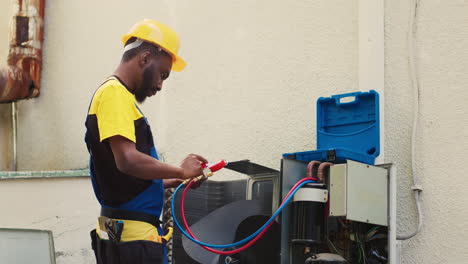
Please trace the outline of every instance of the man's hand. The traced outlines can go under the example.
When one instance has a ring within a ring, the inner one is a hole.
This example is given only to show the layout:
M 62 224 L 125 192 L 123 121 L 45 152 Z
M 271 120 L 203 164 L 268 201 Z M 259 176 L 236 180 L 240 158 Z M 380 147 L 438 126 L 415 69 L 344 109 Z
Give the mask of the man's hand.
M 202 170 L 201 163 L 209 163 L 206 159 L 199 155 L 195 154 L 189 154 L 181 163 L 180 167 L 183 169 L 183 175 L 181 179 L 187 179 L 195 177 L 202 175 Z

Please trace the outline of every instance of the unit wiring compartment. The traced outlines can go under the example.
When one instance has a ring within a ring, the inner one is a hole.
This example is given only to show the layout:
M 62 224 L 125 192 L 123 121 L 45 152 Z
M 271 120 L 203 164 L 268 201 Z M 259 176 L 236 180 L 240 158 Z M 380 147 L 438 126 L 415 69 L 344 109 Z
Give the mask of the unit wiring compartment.
M 345 263 L 365 264 L 381 264 L 388 263 L 388 228 L 384 226 L 370 224 L 347 220 L 345 217 L 329 217 L 327 223 L 325 238 L 326 243 L 325 248 L 326 251 L 342 256 L 347 262 Z
M 319 167 L 322 163 L 316 161 L 311 162 L 292 159 L 283 159 L 280 176 L 281 199 L 294 183 L 308 176 L 316 177 L 320 174 L 325 174 L 317 183 L 309 184 L 309 188 L 328 191 L 328 199 L 324 202 L 312 197 L 302 197 L 300 203 L 295 203 L 283 211 L 281 218 L 281 264 L 314 263 L 331 263 L 376 264 L 391 263 L 390 258 L 391 241 L 389 232 L 391 224 L 389 216 L 390 201 L 389 184 L 389 169 L 348 160 L 344 163 Z M 314 232 L 310 233 L 308 227 L 312 227 Z M 309 166 L 312 162 L 316 165 Z

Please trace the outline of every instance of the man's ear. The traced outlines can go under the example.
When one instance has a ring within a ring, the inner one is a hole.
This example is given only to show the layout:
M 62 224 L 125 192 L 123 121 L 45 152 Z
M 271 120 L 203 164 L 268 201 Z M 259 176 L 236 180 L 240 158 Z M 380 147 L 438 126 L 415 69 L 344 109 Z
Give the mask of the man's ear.
M 139 63 L 140 67 L 145 68 L 150 63 L 151 59 L 151 53 L 149 52 L 143 52 L 139 54 Z

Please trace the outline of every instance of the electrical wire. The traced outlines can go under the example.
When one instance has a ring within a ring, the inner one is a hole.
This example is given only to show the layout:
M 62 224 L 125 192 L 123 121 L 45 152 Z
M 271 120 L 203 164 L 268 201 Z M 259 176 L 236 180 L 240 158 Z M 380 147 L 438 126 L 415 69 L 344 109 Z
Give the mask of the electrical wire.
M 339 251 L 338 250 L 336 246 L 335 248 L 335 246 L 329 238 L 328 235 L 326 238 L 329 245 L 329 246 L 333 247 L 332 248 L 335 252 L 337 254 L 341 256 L 344 255 Z
M 367 241 L 378 232 L 378 228 L 380 227 L 376 226 L 372 228 L 371 228 L 367 234 L 366 236 L 367 240 L 366 238 Z
M 423 217 L 421 203 L 421 196 L 422 188 L 419 184 L 419 181 L 417 177 L 415 161 L 415 150 L 417 131 L 419 112 L 419 97 L 420 91 L 419 83 L 417 78 L 415 61 L 414 54 L 414 43 L 413 39 L 415 24 L 414 19 L 417 15 L 418 4 L 418 0 L 414 0 L 414 4 L 412 12 L 410 17 L 408 35 L 408 51 L 409 55 L 408 57 L 409 67 L 413 89 L 413 101 L 414 99 L 413 108 L 413 122 L 411 142 L 411 161 L 413 184 L 412 189 L 417 209 L 418 219 L 418 224 L 415 230 L 411 233 L 407 235 L 397 236 L 397 240 L 405 240 L 409 239 L 413 237 L 420 232 L 421 228 L 423 224 Z
M 235 243 L 223 245 L 213 245 L 201 242 L 196 239 L 192 238 L 181 226 L 178 221 L 176 217 L 173 218 L 175 224 L 187 238 L 196 243 L 200 245 L 212 248 L 223 248 L 234 247 L 245 243 L 261 233 L 263 229 L 265 229 L 269 224 L 273 223 L 274 220 L 279 214 L 294 195 L 302 186 L 306 184 L 315 182 L 315 178 L 308 177 L 301 180 L 293 186 L 293 187 L 285 197 L 282 203 L 278 209 L 272 217 L 260 228 L 253 234 L 246 238 L 242 240 Z M 175 198 L 178 192 L 184 185 L 180 184 L 176 189 L 173 196 L 171 206 L 171 210 L 174 217 L 175 215 Z
M 379 235 L 372 236 L 372 237 L 368 239 L 368 241 L 375 240 L 373 239 L 385 238 L 386 236 L 382 234 L 377 234 Z
M 357 248 L 359 257 L 358 262 L 359 263 L 363 263 L 361 262 L 362 258 L 362 255 L 360 249 L 360 245 L 359 241 L 357 237 L 357 233 L 354 233 L 355 242 L 357 243 Z
M 359 234 L 357 233 L 355 233 L 356 241 L 358 244 L 358 248 L 359 246 L 358 250 L 361 252 L 358 254 L 362 254 L 363 260 L 364 262 L 362 263 L 366 264 L 367 260 L 366 262 L 366 257 L 364 248 L 364 244 L 363 243 L 359 237 Z M 361 260 L 361 257 L 360 258 Z

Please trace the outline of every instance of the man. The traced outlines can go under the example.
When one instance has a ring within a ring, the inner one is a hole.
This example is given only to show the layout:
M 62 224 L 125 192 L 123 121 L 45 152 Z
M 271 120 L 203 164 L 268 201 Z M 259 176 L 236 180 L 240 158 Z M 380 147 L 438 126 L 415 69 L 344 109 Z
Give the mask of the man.
M 164 243 L 170 238 L 164 235 L 159 222 L 163 201 L 164 188 L 175 187 L 182 181 L 202 174 L 201 163 L 208 163 L 203 157 L 193 154 L 188 155 L 179 166 L 173 166 L 159 161 L 148 122 L 136 103 L 142 103 L 146 98 L 154 95 L 162 89 L 163 81 L 167 79 L 171 71 L 181 71 L 186 65 L 185 61 L 177 55 L 179 47 L 179 39 L 175 32 L 162 23 L 150 20 L 144 20 L 134 25 L 130 32 L 123 36 L 124 52 L 121 62 L 113 75 L 104 82 L 96 91 L 91 102 L 86 122 L 87 131 L 85 139 L 90 155 L 90 167 L 92 183 L 96 196 L 102 207 L 97 227 L 91 234 L 93 247 L 98 264 L 105 263 L 117 264 L 122 263 L 142 264 L 147 263 L 167 263 Z

